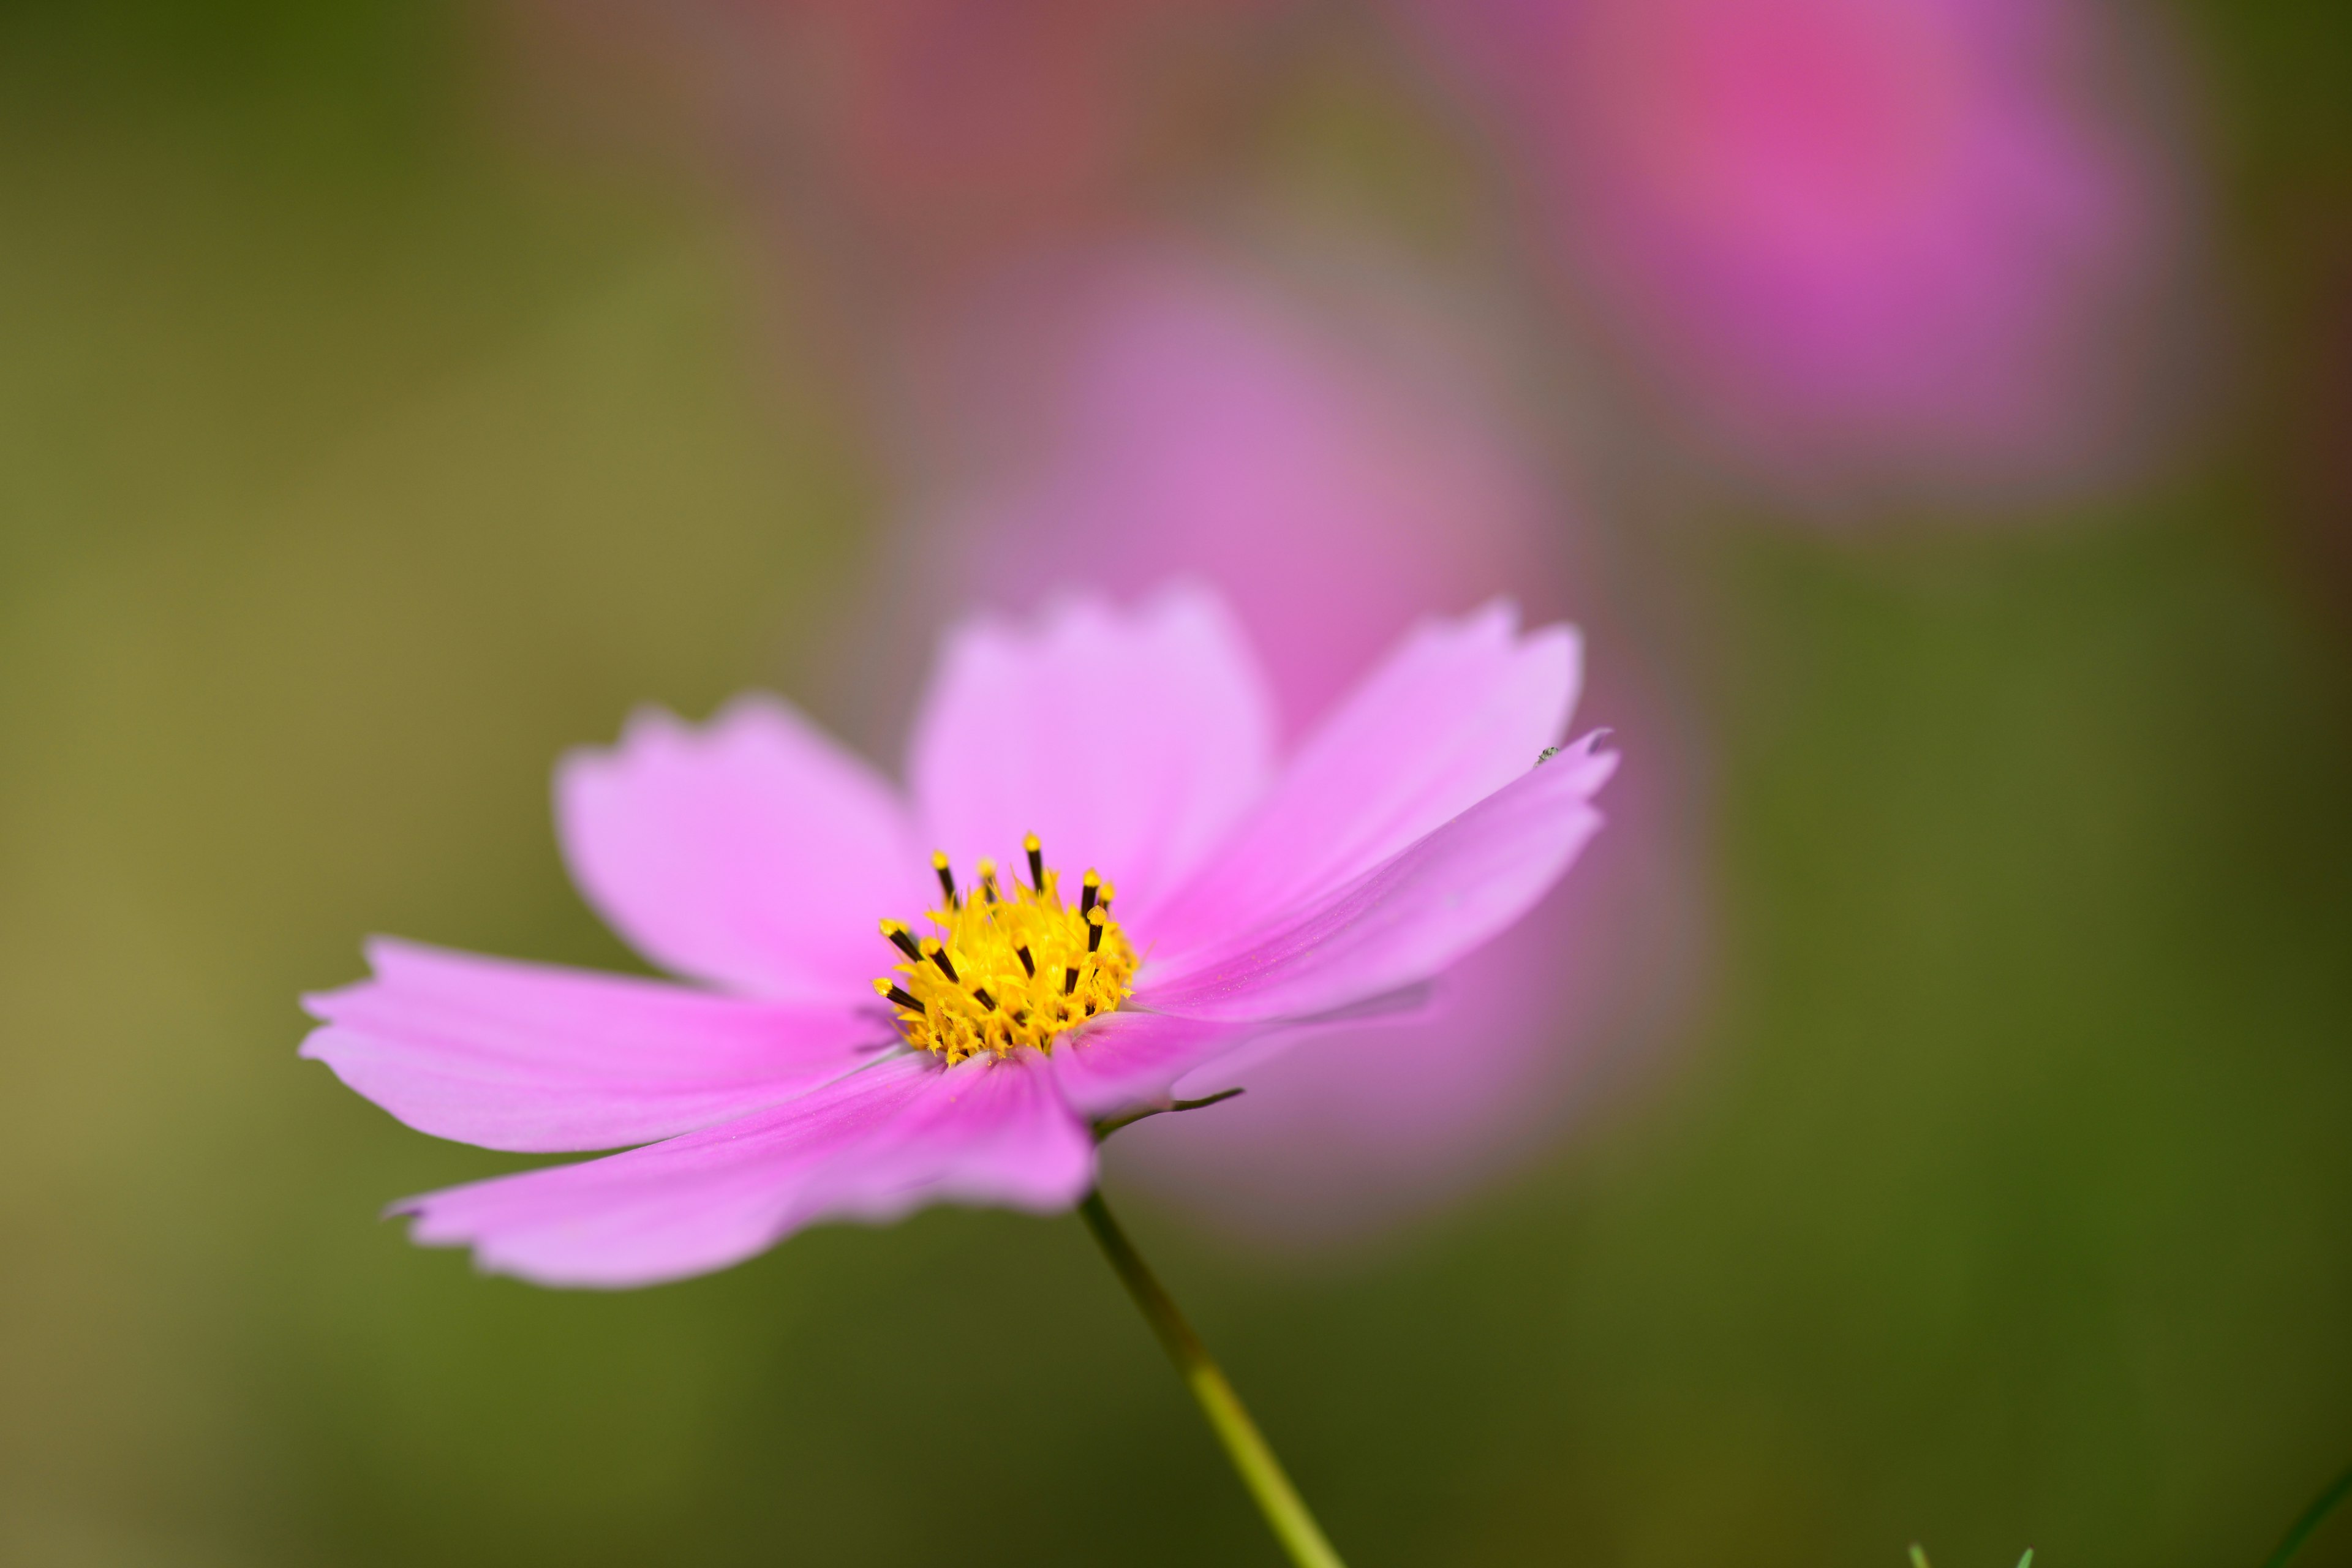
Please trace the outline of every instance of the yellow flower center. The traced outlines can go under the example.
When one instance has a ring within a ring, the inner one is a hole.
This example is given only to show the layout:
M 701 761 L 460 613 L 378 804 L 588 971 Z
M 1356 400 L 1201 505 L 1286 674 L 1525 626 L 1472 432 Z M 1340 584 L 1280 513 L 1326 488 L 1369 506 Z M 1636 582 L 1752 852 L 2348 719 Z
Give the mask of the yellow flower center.
M 1098 1013 L 1115 1009 L 1129 994 L 1139 958 L 1109 911 L 1114 889 L 1091 868 L 1085 873 L 1075 904 L 1064 901 L 1058 872 L 1045 865 L 1034 834 L 1024 841 L 1030 881 L 1000 886 L 992 860 L 978 863 L 978 887 L 970 897 L 960 893 L 946 855 L 934 854 L 933 868 L 941 887 L 942 905 L 925 915 L 935 933 L 922 937 L 897 920 L 884 919 L 880 930 L 903 955 L 889 975 L 874 980 L 875 990 L 893 1005 L 901 1033 L 911 1046 L 939 1053 L 951 1065 L 986 1050 L 1002 1057 L 1023 1046 L 1050 1054 L 1055 1039 Z

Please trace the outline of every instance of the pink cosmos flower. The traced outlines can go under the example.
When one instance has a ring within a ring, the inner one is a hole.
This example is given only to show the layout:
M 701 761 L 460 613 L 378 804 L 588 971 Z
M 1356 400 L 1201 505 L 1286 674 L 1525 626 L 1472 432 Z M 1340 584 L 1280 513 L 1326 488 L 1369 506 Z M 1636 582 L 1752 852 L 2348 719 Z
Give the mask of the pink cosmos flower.
M 1522 634 L 1506 606 L 1419 626 L 1278 763 L 1268 686 L 1219 599 L 1177 589 L 1130 611 L 1074 598 L 1029 625 L 982 619 L 952 632 L 914 728 L 904 793 L 777 700 L 744 699 L 699 729 L 656 711 L 635 719 L 616 748 L 566 758 L 556 789 L 562 843 L 584 894 L 626 939 L 684 983 L 602 975 L 376 941 L 370 980 L 308 1000 L 321 1023 L 302 1050 L 417 1130 L 507 1151 L 627 1151 L 449 1190 L 401 1204 L 422 1243 L 471 1246 L 483 1268 L 555 1285 L 635 1287 L 729 1266 L 820 1220 L 889 1221 L 934 1201 L 1055 1212 L 1078 1203 L 1095 1182 L 1095 1125 L 1218 1083 L 1220 1061 L 1270 1035 L 1409 1006 L 1428 981 L 1518 919 L 1560 876 L 1601 823 L 1591 800 L 1616 763 L 1593 735 L 1558 752 L 1578 674 L 1578 639 L 1566 626 Z
M 2134 421 L 2160 291 L 2179 238 L 2171 176 L 2148 126 L 2118 89 L 2129 65 L 2116 20 L 2084 0 L 1405 0 L 1519 163 L 1542 233 L 1605 328 L 1642 350 L 1686 404 L 1745 454 L 1776 468 L 1983 483 L 2067 479 L 2110 464 Z

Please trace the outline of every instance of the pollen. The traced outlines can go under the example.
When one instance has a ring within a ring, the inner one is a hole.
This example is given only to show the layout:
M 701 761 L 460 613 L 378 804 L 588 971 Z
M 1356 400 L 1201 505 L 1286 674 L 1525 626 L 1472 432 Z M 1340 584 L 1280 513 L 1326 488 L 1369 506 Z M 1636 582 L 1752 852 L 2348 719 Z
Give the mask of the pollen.
M 982 859 L 971 894 L 961 893 L 945 853 L 931 858 L 942 901 L 923 916 L 930 934 L 920 934 L 897 920 L 883 919 L 880 931 L 899 960 L 873 987 L 892 1006 L 900 1033 L 909 1045 L 939 1054 L 952 1065 L 985 1051 L 1002 1057 L 1025 1046 L 1050 1055 L 1056 1039 L 1098 1014 L 1114 1010 L 1129 996 L 1139 958 L 1112 912 L 1115 888 L 1092 868 L 1086 870 L 1074 900 L 1063 899 L 1060 873 L 1045 862 L 1041 843 L 1031 834 L 1023 846 L 1029 879 L 1001 880 L 996 862 Z

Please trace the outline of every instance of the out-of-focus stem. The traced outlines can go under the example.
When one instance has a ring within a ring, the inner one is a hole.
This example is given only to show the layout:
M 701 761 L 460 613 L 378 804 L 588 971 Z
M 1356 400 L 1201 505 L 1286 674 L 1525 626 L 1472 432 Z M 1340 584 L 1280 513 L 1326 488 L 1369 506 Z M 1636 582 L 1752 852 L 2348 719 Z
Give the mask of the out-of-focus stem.
M 2319 1495 L 2290 1529 L 2276 1550 L 2265 1563 L 2265 1568 L 2284 1568 L 2335 1509 L 2352 1495 L 2352 1468 L 2348 1468 Z

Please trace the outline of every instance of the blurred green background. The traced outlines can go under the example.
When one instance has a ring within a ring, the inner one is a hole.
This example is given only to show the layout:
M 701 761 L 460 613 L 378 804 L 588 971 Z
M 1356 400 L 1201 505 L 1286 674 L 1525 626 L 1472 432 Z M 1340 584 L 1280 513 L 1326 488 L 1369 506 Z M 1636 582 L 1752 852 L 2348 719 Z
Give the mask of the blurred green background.
M 568 150 L 496 112 L 499 33 L 478 14 L 371 4 L 13 6 L 0 22 L 0 1561 L 28 1563 L 1274 1563 L 1273 1547 L 1076 1221 L 933 1211 L 893 1231 L 822 1230 L 730 1274 L 631 1295 L 562 1294 L 484 1278 L 373 1218 L 386 1199 L 523 1163 L 414 1135 L 295 1057 L 298 994 L 354 978 L 365 931 L 598 965 L 633 963 L 570 892 L 547 824 L 548 765 L 648 699 L 697 713 L 747 684 L 811 689 L 886 519 L 857 437 L 817 378 L 772 353 L 762 268 L 717 195 L 667 165 Z M 2220 434 L 2141 497 L 2042 528 L 1816 536 L 1725 517 L 1629 519 L 1633 581 L 1693 632 L 1666 651 L 1712 733 L 1705 825 L 1721 905 L 1713 984 L 1693 1029 L 1531 1178 L 1387 1246 L 1307 1268 L 1224 1246 L 1137 1203 L 1129 1215 L 1355 1563 L 1895 1564 L 1918 1538 L 1940 1564 L 2252 1563 L 2352 1449 L 2352 730 L 2341 492 L 2313 475 L 2352 440 L 2323 322 L 2347 285 L 2351 52 L 2337 8 L 2208 5 L 2176 14 L 2216 141 L 2215 247 L 2244 347 Z M 2352 1521 L 2340 1521 L 2307 1561 L 2352 1564 Z

